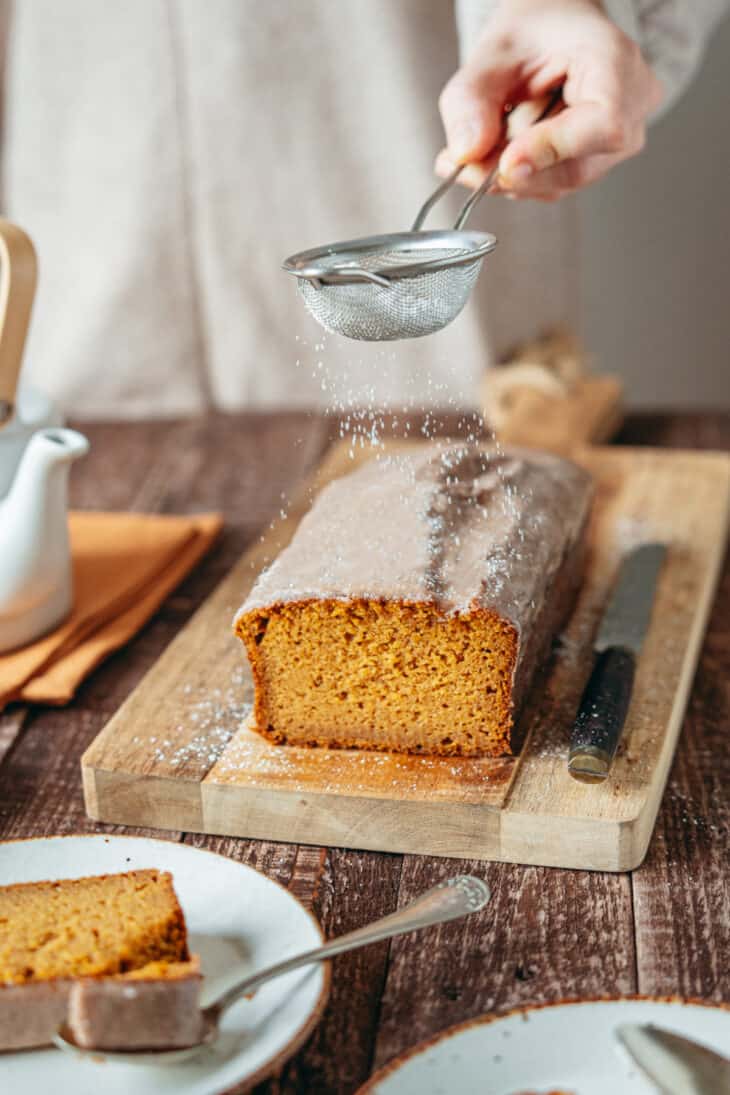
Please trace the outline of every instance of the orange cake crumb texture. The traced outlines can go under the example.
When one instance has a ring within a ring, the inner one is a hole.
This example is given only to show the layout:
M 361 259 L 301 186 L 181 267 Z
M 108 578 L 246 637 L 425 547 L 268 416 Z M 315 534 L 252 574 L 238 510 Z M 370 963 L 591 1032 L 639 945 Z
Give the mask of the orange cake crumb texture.
M 255 680 L 255 728 L 274 742 L 284 744 L 377 749 L 423 754 L 464 755 L 509 753 L 512 722 L 512 685 L 518 645 L 517 629 L 499 615 L 481 608 L 467 614 L 444 614 L 433 604 L 355 599 L 344 601 L 319 599 L 278 604 L 266 610 L 252 610 L 239 618 L 237 630 L 246 645 Z
M 161 977 L 164 964 L 185 962 L 189 959 L 184 916 L 176 896 L 170 874 L 155 870 L 138 870 L 125 873 L 56 881 L 47 881 L 0 887 L 0 984 L 22 984 L 59 978 L 123 974 L 157 962 Z

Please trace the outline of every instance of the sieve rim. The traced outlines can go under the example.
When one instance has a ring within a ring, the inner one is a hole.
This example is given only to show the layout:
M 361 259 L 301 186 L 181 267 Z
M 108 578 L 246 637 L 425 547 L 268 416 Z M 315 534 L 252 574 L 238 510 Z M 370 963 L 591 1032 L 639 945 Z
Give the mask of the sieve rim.
M 341 241 L 300 252 L 287 258 L 282 265 L 283 270 L 295 277 L 309 281 L 316 286 L 356 284 L 381 278 L 387 281 L 415 277 L 420 274 L 469 264 L 482 259 L 496 247 L 497 239 L 492 233 L 461 230 L 436 230 L 386 234 Z M 334 269 L 324 261 L 336 255 L 356 263 L 359 256 L 365 256 L 378 251 L 390 251 L 402 247 L 410 252 L 427 251 L 439 247 L 445 250 L 458 249 L 460 253 L 435 259 L 411 260 L 400 266 L 386 265 L 363 271 L 355 267 Z

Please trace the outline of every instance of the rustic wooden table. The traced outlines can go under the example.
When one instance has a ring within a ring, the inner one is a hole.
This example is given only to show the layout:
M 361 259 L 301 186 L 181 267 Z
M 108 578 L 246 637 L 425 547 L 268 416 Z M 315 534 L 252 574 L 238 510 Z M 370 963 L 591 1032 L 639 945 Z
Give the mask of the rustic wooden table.
M 341 933 L 389 911 L 444 876 L 464 869 L 488 878 L 494 897 L 482 915 L 337 959 L 329 1005 L 317 1032 L 278 1078 L 258 1088 L 262 1092 L 350 1093 L 388 1059 L 449 1025 L 485 1012 L 533 1002 L 628 993 L 675 994 L 730 1002 L 730 747 L 730 568 L 726 568 L 704 645 L 680 744 L 649 853 L 643 867 L 629 875 L 586 873 L 197 836 L 178 832 L 154 834 L 215 850 L 256 867 L 286 886 L 314 911 L 328 936 Z M 197 606 L 261 529 L 277 515 L 285 496 L 318 461 L 336 430 L 322 418 L 300 414 L 225 416 L 181 423 L 84 425 L 93 452 L 73 473 L 73 504 L 77 507 L 169 512 L 222 509 L 227 530 L 219 546 L 167 602 L 136 640 L 97 671 L 66 710 L 12 709 L 0 716 L 0 839 L 117 829 L 90 824 L 84 813 L 79 770 L 80 754 Z M 730 449 L 729 415 L 632 416 L 618 443 L 693 448 Z

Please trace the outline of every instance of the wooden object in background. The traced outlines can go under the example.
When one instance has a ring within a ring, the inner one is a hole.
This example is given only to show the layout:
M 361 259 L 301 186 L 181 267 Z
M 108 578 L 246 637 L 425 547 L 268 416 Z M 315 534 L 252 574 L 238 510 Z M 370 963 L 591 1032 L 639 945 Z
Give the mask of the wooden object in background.
M 24 231 L 10 222 L 0 217 L 0 428 L 11 416 L 15 407 L 16 393 L 37 281 L 37 263 L 33 243 Z
M 271 746 L 246 728 L 243 717 L 251 702 L 251 681 L 243 650 L 230 633 L 230 620 L 262 566 L 288 542 L 313 493 L 307 490 L 287 518 L 247 553 L 179 635 L 87 751 L 82 760 L 86 807 L 92 818 L 115 823 L 373 849 L 610 870 L 633 869 L 645 854 L 674 750 L 724 550 L 727 526 L 730 463 L 725 455 L 633 449 L 585 449 L 577 456 L 598 482 L 590 566 L 577 609 L 546 676 L 535 690 L 525 713 L 527 736 L 520 758 L 495 760 L 409 757 L 352 751 L 311 750 Z M 590 667 L 590 640 L 620 558 L 633 544 L 652 539 L 667 540 L 671 549 L 660 580 L 654 613 L 641 658 L 622 750 L 605 786 L 575 783 L 566 772 L 568 730 Z M 315 490 L 353 466 L 343 445 L 335 448 L 317 477 Z
M 485 417 L 501 442 L 561 452 L 568 451 L 576 444 L 607 442 L 617 432 L 623 420 L 622 383 L 616 376 L 591 374 L 589 359 L 574 336 L 567 332 L 558 331 L 521 346 L 507 362 L 488 371 L 482 384 L 482 401 Z

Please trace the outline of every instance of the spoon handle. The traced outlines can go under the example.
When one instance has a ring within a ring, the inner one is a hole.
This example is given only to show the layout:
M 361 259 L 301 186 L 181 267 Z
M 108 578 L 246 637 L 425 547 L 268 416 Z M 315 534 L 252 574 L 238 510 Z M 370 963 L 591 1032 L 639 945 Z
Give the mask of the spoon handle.
M 332 940 L 317 948 L 292 957 L 251 976 L 231 987 L 206 1009 L 207 1013 L 219 1015 L 241 997 L 251 992 L 267 981 L 306 965 L 322 961 L 348 951 L 400 934 L 462 917 L 483 908 L 490 899 L 490 889 L 481 879 L 465 875 L 449 879 L 428 890 L 408 905 L 366 926 Z

